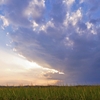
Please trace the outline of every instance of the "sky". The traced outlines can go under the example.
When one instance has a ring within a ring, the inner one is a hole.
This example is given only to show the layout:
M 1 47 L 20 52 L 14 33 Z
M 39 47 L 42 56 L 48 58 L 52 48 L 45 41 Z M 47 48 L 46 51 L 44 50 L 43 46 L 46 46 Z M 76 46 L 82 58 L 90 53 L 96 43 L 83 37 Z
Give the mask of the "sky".
M 68 84 L 66 85 L 85 84 L 100 84 L 100 0 L 0 0 L 0 85 L 32 85 L 30 84 L 37 85 L 61 85 Z

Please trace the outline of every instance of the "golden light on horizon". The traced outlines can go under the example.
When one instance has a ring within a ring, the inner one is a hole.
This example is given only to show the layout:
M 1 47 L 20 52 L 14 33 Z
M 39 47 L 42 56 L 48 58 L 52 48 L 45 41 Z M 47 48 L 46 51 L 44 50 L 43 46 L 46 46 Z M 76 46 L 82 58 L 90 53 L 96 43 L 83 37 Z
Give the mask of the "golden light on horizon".
M 34 85 L 47 85 L 51 84 L 52 85 L 57 83 L 58 81 L 59 80 L 47 79 L 49 78 L 44 75 L 48 74 L 56 74 L 54 73 L 61 74 L 65 74 L 62 72 L 60 72 L 54 69 L 46 68 L 37 64 L 36 62 L 31 62 L 29 61 L 24 57 L 20 55 L 20 56 L 15 54 L 6 52 L 4 51 L 0 51 L 0 65 L 1 69 L 0 76 L 1 77 L 0 80 L 0 85 L 21 85 L 19 84 L 27 85 L 25 84 L 30 85 L 32 83 Z M 6 61 L 5 59 L 6 57 Z

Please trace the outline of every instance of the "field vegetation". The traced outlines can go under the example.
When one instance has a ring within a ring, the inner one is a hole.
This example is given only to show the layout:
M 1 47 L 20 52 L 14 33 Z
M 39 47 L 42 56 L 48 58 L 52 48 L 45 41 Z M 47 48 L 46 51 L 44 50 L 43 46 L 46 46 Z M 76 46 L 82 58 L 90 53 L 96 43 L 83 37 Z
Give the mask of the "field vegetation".
M 0 90 L 0 100 L 100 100 L 100 86 L 26 86 L 10 87 L 2 87 L 1 85 Z

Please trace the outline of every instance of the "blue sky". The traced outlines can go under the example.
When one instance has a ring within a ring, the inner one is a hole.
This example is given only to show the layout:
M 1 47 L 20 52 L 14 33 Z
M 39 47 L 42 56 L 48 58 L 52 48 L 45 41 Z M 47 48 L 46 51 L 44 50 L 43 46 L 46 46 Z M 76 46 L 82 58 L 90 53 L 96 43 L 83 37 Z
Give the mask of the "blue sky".
M 1 0 L 0 3 L 0 56 L 1 54 L 0 61 L 0 66 L 1 70 L 0 75 L 0 81 L 1 85 L 12 84 L 18 85 L 19 84 L 40 84 L 44 85 L 49 84 L 60 84 L 62 81 L 62 84 L 100 84 L 100 27 L 100 0 Z

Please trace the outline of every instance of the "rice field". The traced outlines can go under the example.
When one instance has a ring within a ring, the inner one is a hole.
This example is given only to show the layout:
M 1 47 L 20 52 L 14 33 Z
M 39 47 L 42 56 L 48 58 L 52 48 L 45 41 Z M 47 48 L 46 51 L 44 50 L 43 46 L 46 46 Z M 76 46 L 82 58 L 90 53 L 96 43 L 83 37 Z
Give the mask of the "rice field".
M 10 87 L 2 87 L 1 85 L 0 90 L 0 100 L 100 100 L 100 86 L 26 86 Z

